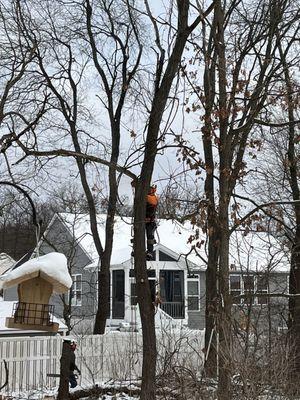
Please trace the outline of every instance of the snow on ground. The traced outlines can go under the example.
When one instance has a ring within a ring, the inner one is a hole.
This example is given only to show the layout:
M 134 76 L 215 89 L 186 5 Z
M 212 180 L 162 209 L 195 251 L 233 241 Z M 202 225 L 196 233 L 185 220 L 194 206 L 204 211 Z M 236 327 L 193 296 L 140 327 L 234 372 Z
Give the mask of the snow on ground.
M 128 395 L 124 393 L 120 393 L 112 396 L 108 395 L 104 395 L 104 398 L 103 396 L 99 397 L 99 399 L 104 400 L 113 400 L 117 399 L 132 400 L 136 400 L 140 398 L 138 397 L 133 397 Z
M 67 264 L 67 260 L 64 254 L 55 252 L 53 252 L 33 259 L 31 259 L 18 267 L 17 268 L 8 270 L 4 275 L 0 276 L 0 289 L 10 287 L 15 285 L 15 282 L 29 279 L 32 274 L 40 272 L 46 276 L 53 285 L 53 290 L 57 293 L 63 293 L 65 288 L 70 288 L 72 284 L 72 279 L 68 271 Z
M 14 393 L 5 399 L 9 400 L 29 400 L 27 399 L 36 400 L 52 400 L 56 399 L 57 391 L 44 391 L 27 392 L 20 395 L 14 396 Z M 110 394 L 103 394 L 98 397 L 99 400 L 138 400 L 141 398 L 138 396 L 133 396 L 123 392 L 118 393 Z M 273 393 L 271 392 L 267 392 L 257 397 L 256 396 L 256 400 L 290 400 L 290 397 Z M 216 399 L 216 395 L 215 388 L 208 386 L 206 394 L 204 398 L 208 400 L 212 400 Z M 160 396 L 158 395 L 155 397 L 159 400 L 174 399 L 174 397 L 167 397 L 164 395 Z M 242 395 L 238 396 L 234 395 L 235 400 L 244 400 L 246 396 Z M 83 397 L 82 400 L 95 400 L 95 397 Z M 299 397 L 293 397 L 293 400 L 300 400 Z M 71 389 L 69 393 L 76 392 L 76 389 L 72 390 Z M 194 400 L 194 397 L 191 397 L 191 400 Z

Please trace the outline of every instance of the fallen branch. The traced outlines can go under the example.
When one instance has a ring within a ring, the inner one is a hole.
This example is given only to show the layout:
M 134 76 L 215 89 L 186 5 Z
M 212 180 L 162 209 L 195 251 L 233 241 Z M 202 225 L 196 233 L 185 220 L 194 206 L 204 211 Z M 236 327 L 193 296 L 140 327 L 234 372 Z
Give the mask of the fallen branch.
M 130 387 L 126 386 L 122 386 L 114 388 L 115 387 L 107 387 L 103 388 L 96 385 L 97 386 L 95 386 L 91 388 L 78 390 L 71 393 L 70 394 L 69 399 L 72 400 L 88 397 L 97 396 L 108 394 L 114 395 L 118 393 L 123 393 L 128 394 L 134 396 L 139 396 L 140 394 L 140 390 L 139 388 L 135 388 L 131 389 Z
M 102 395 L 106 395 L 107 394 L 113 396 L 117 394 L 121 394 L 122 393 L 127 395 L 139 397 L 141 392 L 140 388 L 136 387 L 131 388 L 127 386 L 105 387 L 100 387 L 96 385 L 94 387 L 86 389 L 77 390 L 69 394 L 69 400 L 74 400 L 84 398 L 89 398 L 98 397 Z M 165 389 L 156 389 L 156 395 L 161 395 L 165 397 L 167 393 L 169 399 L 182 400 L 182 394 L 170 389 L 163 388 Z

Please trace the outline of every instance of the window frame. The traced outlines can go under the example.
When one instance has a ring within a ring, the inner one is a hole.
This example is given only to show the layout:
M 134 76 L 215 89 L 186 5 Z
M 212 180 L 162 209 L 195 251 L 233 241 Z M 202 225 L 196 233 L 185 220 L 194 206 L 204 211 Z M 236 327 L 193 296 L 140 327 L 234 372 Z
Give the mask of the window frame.
M 242 289 L 242 293 L 244 297 L 241 299 L 243 304 L 251 305 L 255 305 L 256 303 L 256 286 L 257 288 L 256 281 L 256 276 L 253 274 L 243 274 L 245 275 L 241 275 Z M 250 290 L 247 286 L 249 285 L 247 281 L 248 280 L 252 281 L 250 287 L 251 285 Z M 250 294 L 250 296 L 249 297 L 246 296 Z M 249 299 L 249 301 L 248 302 L 248 297 Z
M 77 274 L 73 274 L 71 275 L 72 279 L 72 291 L 71 306 L 75 306 L 78 307 L 82 306 L 82 274 L 78 273 Z M 77 277 L 80 276 L 80 288 L 77 288 L 77 284 L 78 284 L 76 277 Z M 80 293 L 80 301 L 78 298 L 78 293 Z
M 190 312 L 200 312 L 200 275 L 195 276 L 197 277 L 187 277 L 187 311 Z M 189 294 L 189 282 L 195 282 L 197 283 L 198 293 L 194 295 Z M 196 309 L 190 309 L 189 306 L 189 300 L 190 298 L 195 299 L 193 298 L 197 298 L 198 301 L 197 302 L 198 308 Z
M 129 276 L 130 296 L 130 307 L 134 307 L 138 306 L 138 303 L 136 289 L 136 280 L 135 276 L 134 269 L 131 268 L 129 271 Z M 152 287 L 152 289 L 155 293 L 151 293 L 153 294 L 151 295 L 155 297 L 156 293 L 156 281 L 157 283 L 156 274 L 156 270 L 154 269 L 148 269 L 147 271 L 148 279 L 150 286 L 150 291 Z M 133 288 L 134 286 L 134 290 L 132 290 Z
M 242 305 L 263 306 L 267 305 L 267 300 L 264 302 L 260 302 L 260 294 L 269 294 L 269 284 L 268 277 L 263 274 L 256 273 L 250 274 L 241 274 L 233 273 L 229 275 L 229 291 L 231 296 L 232 291 L 231 286 L 231 282 L 230 278 L 233 276 L 239 277 L 240 281 L 240 296 L 246 296 L 241 298 L 235 302 L 232 302 L 232 305 L 238 306 Z M 266 279 L 266 285 L 264 289 L 258 291 L 258 279 Z M 253 279 L 253 284 L 251 289 L 245 289 L 245 282 L 248 278 Z M 247 293 L 252 293 L 253 297 L 252 303 L 248 302 L 246 297 Z M 268 298 L 265 296 L 263 296 L 263 300 Z M 238 290 L 234 289 L 233 292 L 238 292 Z
M 239 296 L 243 294 L 243 282 L 242 275 L 240 274 L 236 274 L 236 273 L 234 274 L 229 274 L 229 290 L 230 296 L 232 296 L 232 292 L 239 292 Z M 237 289 L 232 289 L 231 277 L 238 277 L 239 279 L 239 290 Z M 235 301 L 234 302 L 232 297 L 232 305 L 241 305 L 242 303 L 242 298 L 239 298 Z
M 265 296 L 261 297 L 260 294 L 267 294 L 269 293 L 269 289 L 268 280 L 266 276 L 261 274 L 258 274 L 256 277 L 256 290 L 255 295 L 256 293 L 255 301 L 256 299 L 256 304 L 261 306 L 262 305 L 268 305 L 267 296 Z M 265 281 L 265 288 L 261 290 L 258 290 L 258 283 L 259 279 L 264 279 Z M 260 297 L 261 298 L 263 302 L 260 301 Z

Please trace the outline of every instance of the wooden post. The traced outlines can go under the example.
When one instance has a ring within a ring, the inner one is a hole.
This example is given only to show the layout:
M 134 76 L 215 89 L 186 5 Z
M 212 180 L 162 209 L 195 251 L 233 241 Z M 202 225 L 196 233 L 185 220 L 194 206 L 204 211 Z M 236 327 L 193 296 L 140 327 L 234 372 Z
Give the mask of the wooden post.
M 60 379 L 58 393 L 57 400 L 64 400 L 69 399 L 69 386 L 70 364 L 70 359 L 71 349 L 70 342 L 68 341 L 64 341 L 63 344 L 62 351 L 62 355 L 60 361 Z

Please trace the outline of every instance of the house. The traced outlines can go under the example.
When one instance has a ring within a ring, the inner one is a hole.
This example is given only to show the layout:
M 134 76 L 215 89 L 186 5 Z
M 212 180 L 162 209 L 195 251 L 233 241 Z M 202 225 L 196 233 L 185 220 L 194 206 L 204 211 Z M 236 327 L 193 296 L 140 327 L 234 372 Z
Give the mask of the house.
M 205 288 L 205 263 L 197 256 L 196 252 L 192 252 L 188 240 L 195 232 L 169 220 L 160 220 L 157 232 L 154 259 L 147 262 L 149 280 L 153 293 L 158 292 L 162 300 L 160 307 L 161 314 L 169 320 L 169 316 L 178 323 L 192 327 L 203 327 L 205 300 L 204 292 Z M 97 282 L 98 256 L 91 235 L 88 216 L 63 213 L 54 216 L 45 233 L 45 238 L 39 246 L 40 254 L 55 250 L 64 253 L 69 261 L 73 279 L 72 298 L 72 316 L 79 320 L 84 316 L 85 320 L 89 318 L 93 319 L 97 306 Z M 121 323 L 139 324 L 139 319 L 135 283 L 133 259 L 131 255 L 132 249 L 131 245 L 132 229 L 131 218 L 116 217 L 113 250 L 111 260 L 111 314 L 107 324 L 117 327 Z M 104 243 L 105 233 L 105 215 L 98 215 L 98 227 L 100 238 Z M 56 313 L 59 309 L 57 299 L 53 299 L 56 307 Z M 60 313 L 60 317 L 63 313 L 62 307 Z
M 153 261 L 147 261 L 148 277 L 153 294 L 157 294 L 161 300 L 156 317 L 181 325 L 194 329 L 205 329 L 205 304 L 206 258 L 205 239 L 190 225 L 185 226 L 170 220 L 159 220 Z M 230 288 L 237 325 L 241 327 L 245 320 L 245 315 L 252 315 L 255 320 L 260 319 L 266 322 L 266 313 L 272 310 L 275 328 L 285 325 L 286 311 L 286 299 L 280 296 L 288 290 L 287 271 L 289 267 L 288 256 L 280 249 L 271 236 L 264 233 L 244 235 L 241 231 L 232 235 L 231 246 L 231 255 Z M 97 306 L 97 285 L 98 255 L 94 246 L 87 215 L 62 213 L 54 216 L 45 233 L 45 237 L 38 247 L 41 255 L 55 250 L 64 253 L 67 257 L 73 281 L 70 303 L 72 319 L 76 321 L 77 327 L 83 319 L 83 326 L 92 325 Z M 121 324 L 136 325 L 140 324 L 135 287 L 134 269 L 131 243 L 132 227 L 130 218 L 116 217 L 114 241 L 111 262 L 111 307 L 108 325 L 116 328 Z M 54 295 L 50 302 L 55 305 L 55 314 L 60 317 L 65 316 L 66 300 Z M 104 243 L 105 233 L 105 215 L 98 215 L 98 226 L 100 238 Z M 266 296 L 270 293 L 277 295 L 270 299 Z M 194 246 L 199 241 L 201 246 Z M 273 307 L 269 307 L 271 301 Z

